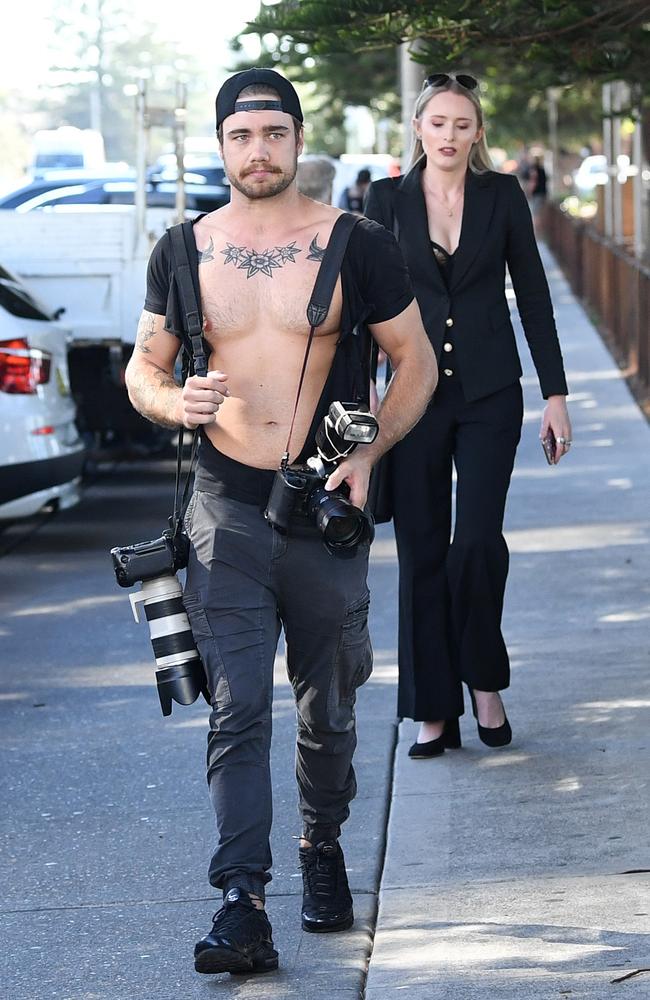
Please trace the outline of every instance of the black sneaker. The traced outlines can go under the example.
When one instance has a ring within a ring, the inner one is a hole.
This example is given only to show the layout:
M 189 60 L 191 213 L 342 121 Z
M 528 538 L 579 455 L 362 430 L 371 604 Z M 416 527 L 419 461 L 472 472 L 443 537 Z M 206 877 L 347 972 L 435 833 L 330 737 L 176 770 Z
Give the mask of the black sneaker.
M 353 923 L 353 900 L 349 889 L 343 853 L 337 841 L 333 839 L 321 842 L 309 848 L 299 848 L 299 854 L 303 883 L 302 927 L 306 932 L 327 932 L 349 929 Z
M 271 925 L 265 912 L 256 908 L 245 890 L 233 887 L 226 895 L 223 907 L 214 915 L 212 931 L 197 943 L 194 952 L 196 972 L 211 974 L 226 972 L 232 973 L 263 972 L 278 969 L 278 955 L 273 946 Z

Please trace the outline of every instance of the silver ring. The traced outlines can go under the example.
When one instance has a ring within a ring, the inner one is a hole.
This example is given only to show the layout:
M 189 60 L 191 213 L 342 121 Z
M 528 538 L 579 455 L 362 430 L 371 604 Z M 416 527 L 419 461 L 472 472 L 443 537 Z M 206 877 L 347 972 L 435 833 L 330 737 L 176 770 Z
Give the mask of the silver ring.
M 563 444 L 567 443 L 567 439 L 561 436 L 560 436 L 556 439 L 558 443 Z

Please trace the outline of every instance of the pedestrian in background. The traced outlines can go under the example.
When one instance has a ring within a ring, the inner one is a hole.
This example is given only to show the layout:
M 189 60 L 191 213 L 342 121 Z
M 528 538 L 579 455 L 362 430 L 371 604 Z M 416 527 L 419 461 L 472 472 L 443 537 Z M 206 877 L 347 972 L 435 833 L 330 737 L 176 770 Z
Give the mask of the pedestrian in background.
M 509 659 L 500 628 L 509 556 L 502 529 L 506 497 L 522 425 L 521 366 L 505 293 L 505 267 L 510 272 L 525 333 L 545 400 L 541 437 L 556 445 L 551 459 L 557 463 L 572 443 L 566 400 L 567 388 L 547 283 L 536 244 L 526 197 L 516 176 L 494 173 L 488 153 L 476 80 L 468 75 L 430 75 L 416 102 L 413 119 L 415 138 L 409 168 L 403 177 L 378 180 L 370 185 L 365 214 L 395 232 L 405 255 L 426 328 L 438 358 L 441 375 L 435 395 L 423 418 L 387 457 L 399 564 L 399 715 L 421 722 L 416 743 L 409 750 L 410 757 L 433 757 L 461 744 L 458 720 L 464 711 L 462 681 L 469 687 L 481 741 L 492 747 L 509 744 L 512 734 L 499 692 L 510 685 Z M 451 543 L 452 462 L 457 474 L 455 526 Z
M 537 155 L 529 169 L 526 187 L 536 236 L 541 235 L 543 222 L 544 208 L 547 198 L 547 176 L 542 157 Z
M 365 168 L 359 171 L 354 184 L 346 188 L 341 196 L 339 203 L 339 207 L 347 211 L 362 214 L 364 201 L 367 190 L 371 181 L 371 175 L 369 169 Z

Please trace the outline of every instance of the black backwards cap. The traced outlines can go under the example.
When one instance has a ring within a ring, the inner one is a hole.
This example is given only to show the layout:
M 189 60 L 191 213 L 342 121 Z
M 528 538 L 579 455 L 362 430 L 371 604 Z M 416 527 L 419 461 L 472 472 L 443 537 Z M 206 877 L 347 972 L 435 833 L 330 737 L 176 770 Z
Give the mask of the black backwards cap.
M 274 70 L 261 68 L 255 68 L 236 73 L 221 86 L 216 99 L 216 124 L 217 130 L 227 117 L 239 111 L 276 110 L 289 114 L 302 123 L 303 115 L 297 92 L 289 81 Z M 252 85 L 264 85 L 273 89 L 280 95 L 280 100 L 274 99 L 254 98 L 236 101 L 242 90 Z

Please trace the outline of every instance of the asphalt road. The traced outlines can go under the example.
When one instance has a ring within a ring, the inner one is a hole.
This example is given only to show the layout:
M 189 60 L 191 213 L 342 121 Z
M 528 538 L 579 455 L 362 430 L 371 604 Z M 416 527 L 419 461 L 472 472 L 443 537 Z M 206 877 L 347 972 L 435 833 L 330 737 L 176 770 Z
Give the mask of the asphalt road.
M 14 1000 L 164 1000 L 222 995 L 237 997 L 350 998 L 362 989 L 376 909 L 395 736 L 395 569 L 393 556 L 377 560 L 371 574 L 376 671 L 360 694 L 358 706 L 360 743 L 356 758 L 359 793 L 343 838 L 358 917 L 353 931 L 343 935 L 307 935 L 300 930 L 301 883 L 297 859 L 298 821 L 293 767 L 295 722 L 293 700 L 280 654 L 277 664 L 272 757 L 274 780 L 274 874 L 268 905 L 281 962 L 279 974 L 269 977 L 200 977 L 193 971 L 192 952 L 195 940 L 209 929 L 217 895 L 206 880 L 213 839 L 213 819 L 203 771 L 208 711 L 202 700 L 163 719 L 159 709 L 147 626 L 134 623 L 126 592 L 116 586 L 108 553 L 111 546 L 156 537 L 165 525 L 173 489 L 173 461 L 101 466 L 78 507 L 29 526 L 12 527 L 0 536 L 0 743 L 3 777 L 0 822 L 3 945 L 0 956 L 2 995 Z

